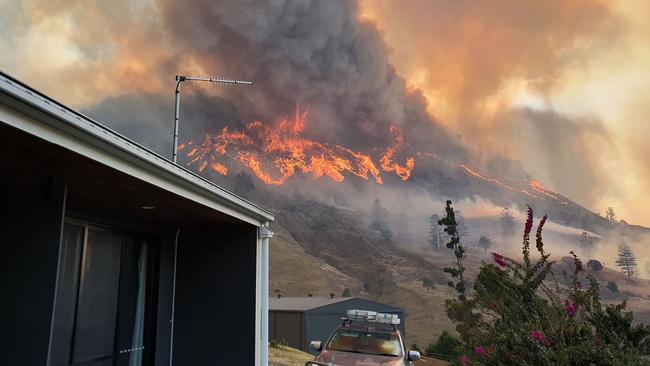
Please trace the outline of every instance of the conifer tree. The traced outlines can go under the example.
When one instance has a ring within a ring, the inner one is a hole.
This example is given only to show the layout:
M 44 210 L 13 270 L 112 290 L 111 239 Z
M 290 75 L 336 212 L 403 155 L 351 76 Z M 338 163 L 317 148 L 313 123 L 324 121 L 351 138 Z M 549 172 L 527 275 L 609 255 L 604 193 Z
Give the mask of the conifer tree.
M 462 211 L 456 210 L 455 213 L 457 225 L 457 229 L 459 237 L 465 237 L 469 235 L 470 233 L 470 227 L 467 223 L 466 220 L 461 212 Z
M 391 244 L 393 234 L 389 224 L 389 218 L 388 211 L 384 208 L 379 199 L 375 199 L 372 210 L 371 215 L 371 228 L 379 233 L 382 242 L 386 244 Z
M 636 275 L 636 260 L 635 256 L 630 247 L 626 245 L 623 245 L 619 247 L 618 255 L 617 253 L 618 258 L 616 261 L 616 265 L 621 268 L 621 271 L 628 276 L 629 279 Z
M 605 218 L 610 221 L 616 222 L 616 215 L 613 208 L 612 207 L 608 207 L 605 212 Z
M 580 236 L 579 241 L 580 246 L 586 251 L 584 252 L 590 253 L 593 251 L 594 247 L 594 243 L 595 239 L 592 235 L 585 231 L 583 231 Z
M 514 217 L 512 213 L 508 207 L 506 207 L 502 210 L 500 219 L 502 234 L 508 237 L 513 235 L 515 231 L 515 224 Z
M 439 249 L 442 241 L 441 236 L 443 232 L 443 228 L 439 225 L 440 217 L 435 214 L 430 217 L 429 222 L 429 228 L 428 230 L 429 238 L 428 240 L 431 246 L 435 249 Z

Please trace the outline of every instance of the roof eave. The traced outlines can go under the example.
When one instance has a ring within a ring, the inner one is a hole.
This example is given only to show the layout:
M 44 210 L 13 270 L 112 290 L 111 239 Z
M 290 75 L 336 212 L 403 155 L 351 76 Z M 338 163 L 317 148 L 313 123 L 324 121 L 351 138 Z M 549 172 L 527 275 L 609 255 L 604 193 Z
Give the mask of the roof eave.
M 199 176 L 120 134 L 42 94 L 5 73 L 0 72 L 0 103 L 5 104 L 38 120 L 47 123 L 49 129 L 24 119 L 11 125 L 26 132 L 56 144 L 77 152 L 84 148 L 91 158 L 113 167 L 137 178 L 146 180 L 151 183 L 242 220 L 258 226 L 274 220 L 273 214 Z M 57 130 L 62 136 L 56 135 Z

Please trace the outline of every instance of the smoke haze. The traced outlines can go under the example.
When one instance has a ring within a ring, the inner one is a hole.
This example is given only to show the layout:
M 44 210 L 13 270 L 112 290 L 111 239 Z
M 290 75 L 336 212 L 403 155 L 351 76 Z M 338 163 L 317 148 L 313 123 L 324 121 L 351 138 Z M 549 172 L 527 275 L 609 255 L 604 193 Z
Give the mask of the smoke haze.
M 519 179 L 534 178 L 598 212 L 611 203 L 627 221 L 644 221 L 646 189 L 650 174 L 644 164 L 650 157 L 644 138 L 633 131 L 648 125 L 647 92 L 631 99 L 629 90 L 643 91 L 647 74 L 647 26 L 636 7 L 645 8 L 643 2 L 575 1 L 408 1 L 221 1 L 215 2 L 151 0 L 85 1 L 0 0 L 1 68 L 70 105 L 77 107 L 166 156 L 170 150 L 173 74 L 218 74 L 256 81 L 253 88 L 228 88 L 202 84 L 183 85 L 181 140 L 198 139 L 225 126 L 240 129 L 252 119 L 272 123 L 294 112 L 296 106 L 309 107 L 310 119 L 304 133 L 326 143 L 352 147 L 368 153 L 391 144 L 390 125 L 402 131 L 408 146 L 397 159 L 416 152 L 433 153 L 471 164 L 492 175 Z M 622 70 L 624 59 L 627 72 L 615 73 L 626 79 L 604 78 L 603 69 Z M 613 98 L 603 85 L 611 86 L 620 96 Z M 623 120 L 633 128 L 619 128 Z

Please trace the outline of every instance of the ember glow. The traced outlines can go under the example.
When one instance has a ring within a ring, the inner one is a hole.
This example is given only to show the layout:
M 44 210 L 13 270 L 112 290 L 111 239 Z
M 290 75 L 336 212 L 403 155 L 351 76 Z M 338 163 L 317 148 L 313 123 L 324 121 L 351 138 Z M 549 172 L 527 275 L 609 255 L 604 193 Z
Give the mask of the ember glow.
M 404 138 L 397 128 L 391 127 L 389 132 L 393 135 L 393 144 L 383 149 L 380 154 L 356 151 L 340 145 L 332 145 L 304 137 L 304 130 L 308 115 L 308 109 L 302 111 L 297 106 L 294 119 L 284 118 L 272 126 L 258 121 L 248 123 L 243 131 L 231 131 L 228 127 L 224 127 L 219 134 L 206 135 L 200 143 L 190 142 L 179 146 L 180 150 L 189 149 L 186 156 L 190 159 L 187 165 L 197 167 L 201 173 L 208 168 L 222 175 L 227 175 L 230 171 L 226 165 L 228 161 L 235 162 L 246 167 L 263 182 L 270 185 L 280 185 L 297 172 L 312 175 L 316 178 L 327 177 L 336 182 L 343 182 L 347 173 L 366 180 L 373 179 L 376 183 L 383 184 L 382 173 L 393 173 L 403 180 L 408 180 L 415 166 L 415 157 L 407 157 L 402 164 L 395 158 L 404 148 Z
M 569 203 L 559 195 L 543 186 L 541 183 L 533 180 L 524 182 L 508 182 L 504 179 L 499 179 L 485 175 L 461 163 L 458 167 L 470 175 L 476 178 L 496 185 L 504 189 L 519 193 L 538 199 L 545 201 L 546 200 L 550 200 L 555 201 L 563 205 L 568 205 Z

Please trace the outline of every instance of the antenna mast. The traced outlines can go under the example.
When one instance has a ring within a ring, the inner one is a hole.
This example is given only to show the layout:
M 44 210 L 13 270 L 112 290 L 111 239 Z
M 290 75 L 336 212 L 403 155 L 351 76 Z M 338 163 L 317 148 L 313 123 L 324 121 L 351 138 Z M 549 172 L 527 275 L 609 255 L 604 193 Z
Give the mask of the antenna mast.
M 249 86 L 254 83 L 251 81 L 235 80 L 227 78 L 203 77 L 191 77 L 179 75 L 176 75 L 176 80 L 177 82 L 175 90 L 175 119 L 174 124 L 173 149 L 172 162 L 177 163 L 178 142 L 180 111 L 180 87 L 182 82 L 187 81 L 199 81 L 232 85 L 242 85 Z

